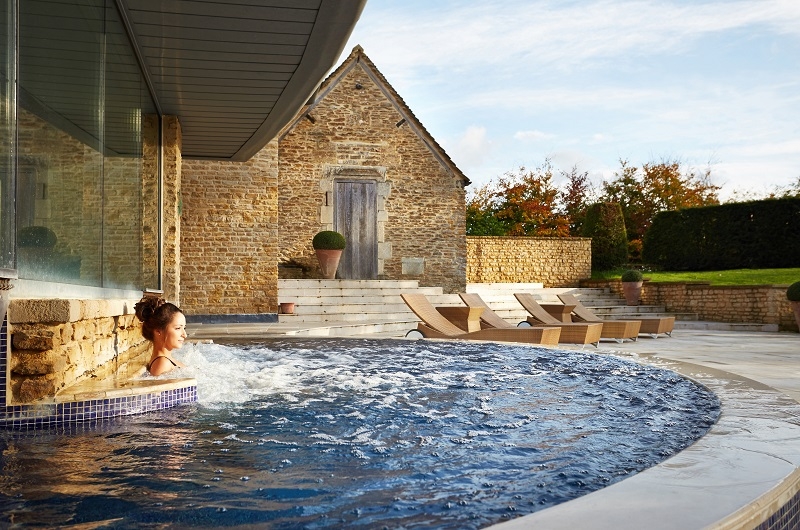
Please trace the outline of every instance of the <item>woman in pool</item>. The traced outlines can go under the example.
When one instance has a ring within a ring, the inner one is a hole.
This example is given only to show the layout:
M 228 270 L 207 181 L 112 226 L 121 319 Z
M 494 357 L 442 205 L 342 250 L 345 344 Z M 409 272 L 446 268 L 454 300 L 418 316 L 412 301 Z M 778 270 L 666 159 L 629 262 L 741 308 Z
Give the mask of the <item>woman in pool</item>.
M 167 372 L 177 367 L 185 366 L 171 357 L 172 350 L 180 348 L 187 336 L 185 328 L 186 320 L 182 311 L 176 306 L 157 297 L 145 297 L 135 305 L 136 315 L 142 323 L 142 335 L 153 343 L 153 350 L 147 368 L 151 375 L 157 376 Z

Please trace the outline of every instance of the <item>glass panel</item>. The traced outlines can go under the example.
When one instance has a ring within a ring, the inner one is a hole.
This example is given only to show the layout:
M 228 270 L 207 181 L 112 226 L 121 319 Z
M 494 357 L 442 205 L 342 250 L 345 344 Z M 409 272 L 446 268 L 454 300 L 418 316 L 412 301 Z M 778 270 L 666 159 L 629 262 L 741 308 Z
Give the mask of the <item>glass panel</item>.
M 155 249 L 143 248 L 144 220 L 149 223 L 158 219 L 154 214 L 158 209 L 156 152 L 152 145 L 144 146 L 144 132 L 157 134 L 157 122 L 147 121 L 146 116 L 157 116 L 114 1 L 107 2 L 106 39 L 105 134 L 104 187 L 105 191 L 103 243 L 103 285 L 107 287 L 128 288 L 139 288 L 159 285 L 153 282 L 156 271 L 157 257 Z M 142 159 L 146 151 L 150 160 Z M 148 227 L 147 233 L 158 234 Z
M 14 208 L 12 143 L 14 138 L 13 129 L 13 115 L 14 107 L 12 87 L 14 60 L 14 22 L 13 12 L 14 2 L 6 1 L 0 9 L 0 268 L 7 269 L 14 269 L 14 249 L 15 245 L 14 228 Z
M 159 118 L 113 0 L 76 0 L 70 2 L 27 0 L 21 3 L 19 68 L 18 151 L 16 201 L 17 259 L 20 278 L 115 288 L 134 289 L 158 286 L 158 140 Z
M 18 140 L 17 213 L 17 263 L 21 278 L 100 286 L 102 277 L 102 151 L 104 8 L 103 0 L 81 0 L 69 3 L 26 0 L 20 3 L 19 29 Z

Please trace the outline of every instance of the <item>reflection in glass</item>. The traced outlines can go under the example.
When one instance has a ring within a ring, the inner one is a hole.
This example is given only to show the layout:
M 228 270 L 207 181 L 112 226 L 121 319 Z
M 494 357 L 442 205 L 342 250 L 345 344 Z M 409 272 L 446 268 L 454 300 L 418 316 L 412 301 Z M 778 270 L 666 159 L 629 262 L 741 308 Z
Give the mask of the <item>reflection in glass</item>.
M 14 268 L 14 208 L 12 143 L 13 139 L 13 86 L 11 81 L 14 77 L 14 47 L 13 2 L 5 2 L 0 10 L 0 268 L 9 269 Z
M 143 162 L 143 115 L 156 113 L 113 0 L 85 0 L 78 4 L 28 0 L 20 3 L 19 57 L 18 162 L 16 219 L 19 274 L 21 278 L 116 288 L 141 288 L 146 276 L 152 275 L 143 251 L 143 193 L 157 193 L 157 187 L 144 184 L 157 177 L 157 165 Z M 146 210 L 153 217 L 157 210 Z

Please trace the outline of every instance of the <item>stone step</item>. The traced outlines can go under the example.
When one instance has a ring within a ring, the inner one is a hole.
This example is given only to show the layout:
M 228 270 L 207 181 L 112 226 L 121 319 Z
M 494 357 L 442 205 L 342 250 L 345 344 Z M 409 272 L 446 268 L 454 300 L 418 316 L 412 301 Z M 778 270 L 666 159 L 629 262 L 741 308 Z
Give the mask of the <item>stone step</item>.
M 430 295 L 442 294 L 442 289 L 438 287 L 387 287 L 361 288 L 317 288 L 313 287 L 301 288 L 288 287 L 279 289 L 279 296 L 282 301 L 293 301 L 292 298 L 351 298 L 391 296 L 398 296 L 403 293 L 410 292 L 420 292 Z
M 353 323 L 339 323 L 328 325 L 301 327 L 286 333 L 287 335 L 296 336 L 313 336 L 346 337 L 359 336 L 363 335 L 389 337 L 403 337 L 409 331 L 416 328 L 418 320 L 414 319 L 406 320 L 382 321 L 368 321 Z
M 779 332 L 778 325 L 774 324 L 738 323 L 714 322 L 710 321 L 684 320 L 676 320 L 675 327 L 676 330 L 686 329 L 699 330 L 730 331 L 767 332 Z
M 419 287 L 418 281 L 414 280 L 327 280 L 305 279 L 280 279 L 278 282 L 278 290 L 290 289 L 364 289 L 385 288 L 408 289 L 414 289 Z
M 292 296 L 282 290 L 279 295 L 281 302 L 294 302 L 297 307 L 348 305 L 378 305 L 388 303 L 396 304 L 397 303 L 403 304 L 400 294 L 410 292 L 424 293 L 430 298 L 434 298 L 441 295 L 441 291 L 437 292 L 432 290 L 427 290 L 423 288 L 412 290 L 406 289 L 395 292 L 369 292 L 361 291 L 360 294 L 353 295 L 333 296 L 312 296 L 302 295 Z
M 406 320 L 414 316 L 406 307 L 406 310 L 401 310 L 389 312 L 374 312 L 370 313 L 360 310 L 354 311 L 340 312 L 334 311 L 329 313 L 321 312 L 312 313 L 278 314 L 278 321 L 282 323 L 321 322 L 355 322 L 373 320 L 389 321 L 396 320 Z

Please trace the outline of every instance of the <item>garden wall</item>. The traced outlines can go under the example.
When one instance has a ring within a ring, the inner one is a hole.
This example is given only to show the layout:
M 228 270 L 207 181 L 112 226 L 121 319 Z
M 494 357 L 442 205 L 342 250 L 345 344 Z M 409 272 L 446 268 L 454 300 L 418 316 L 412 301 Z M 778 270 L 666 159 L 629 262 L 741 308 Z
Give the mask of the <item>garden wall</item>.
M 791 306 L 786 297 L 786 285 L 732 286 L 714 286 L 704 282 L 687 283 L 683 282 L 651 282 L 645 281 L 640 301 L 646 305 L 663 305 L 668 312 L 685 313 L 697 313 L 699 320 L 736 323 L 777 324 L 782 331 L 797 331 L 798 327 L 795 321 Z M 603 284 L 622 296 L 621 281 L 610 281 Z M 598 286 L 598 282 L 582 282 L 582 286 Z
M 591 277 L 591 238 L 505 237 L 467 236 L 467 283 L 541 283 L 546 287 L 577 287 L 580 281 Z

